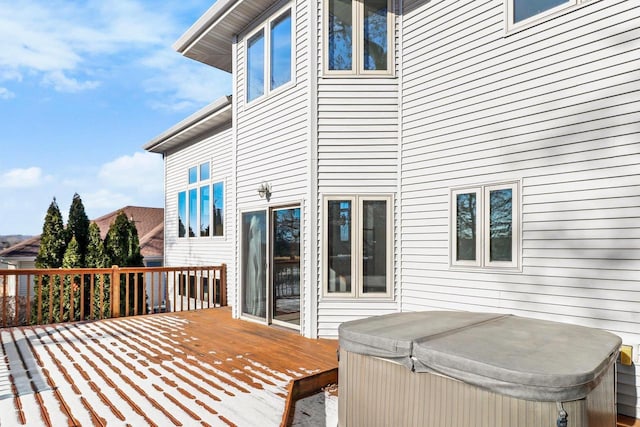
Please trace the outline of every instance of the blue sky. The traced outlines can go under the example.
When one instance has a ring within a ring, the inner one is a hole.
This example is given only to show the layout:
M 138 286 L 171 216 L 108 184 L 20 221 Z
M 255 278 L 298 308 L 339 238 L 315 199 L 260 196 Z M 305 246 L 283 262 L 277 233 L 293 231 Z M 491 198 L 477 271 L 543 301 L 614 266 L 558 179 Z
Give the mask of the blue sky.
M 40 234 L 49 203 L 55 197 L 65 218 L 74 193 L 80 194 L 89 217 L 94 218 L 127 205 L 163 207 L 162 159 L 160 155 L 147 153 L 141 149 L 144 144 L 187 116 L 231 91 L 231 80 L 228 74 L 181 56 L 170 47 L 215 1 L 211 0 L 154 1 L 134 0 L 58 1 L 0 0 L 0 156 L 0 234 Z

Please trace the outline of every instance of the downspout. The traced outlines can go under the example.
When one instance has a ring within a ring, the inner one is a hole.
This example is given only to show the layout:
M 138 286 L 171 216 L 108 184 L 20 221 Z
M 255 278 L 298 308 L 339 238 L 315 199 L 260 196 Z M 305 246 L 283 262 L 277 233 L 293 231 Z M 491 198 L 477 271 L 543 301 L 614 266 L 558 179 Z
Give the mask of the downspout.
M 402 251 L 403 246 L 402 235 L 402 212 L 403 190 L 402 184 L 403 158 L 403 71 L 402 63 L 403 53 L 402 49 L 403 45 L 403 0 L 397 0 L 397 15 L 396 24 L 398 27 L 398 46 L 397 55 L 398 89 L 398 157 L 397 196 L 396 200 L 397 212 L 396 218 L 397 222 L 395 229 L 397 236 L 398 247 L 396 248 L 397 258 L 394 266 L 397 272 L 397 308 L 401 313 L 403 310 L 402 297 Z
M 309 147 L 309 213 L 308 217 L 309 221 L 308 228 L 310 246 L 309 251 L 309 283 L 307 287 L 309 291 L 309 313 L 304 314 L 309 321 L 304 334 L 311 338 L 318 338 L 318 296 L 322 288 L 321 280 L 318 274 L 318 247 L 320 243 L 318 233 L 318 216 L 319 202 L 317 168 L 318 135 L 317 126 L 317 115 L 318 65 L 317 61 L 318 45 L 318 31 L 317 27 L 318 9 L 318 1 L 307 2 L 309 9 L 308 14 L 311 18 L 309 28 L 309 68 L 308 88 L 309 94 L 309 113 L 308 117 Z
M 234 35 L 232 42 L 232 180 L 232 188 L 230 192 L 233 198 L 232 204 L 235 221 L 235 228 L 232 235 L 233 256 L 232 273 L 234 279 L 233 282 L 235 287 L 232 300 L 233 305 L 232 312 L 232 318 L 240 318 L 240 299 L 239 295 L 240 289 L 240 280 L 238 272 L 240 270 L 239 261 L 239 253 L 238 242 L 240 241 L 239 234 L 241 229 L 239 212 L 237 208 L 237 202 L 238 198 L 237 189 L 237 130 L 238 106 L 237 73 L 238 70 L 237 59 L 238 35 Z M 232 276 L 228 273 L 227 277 Z

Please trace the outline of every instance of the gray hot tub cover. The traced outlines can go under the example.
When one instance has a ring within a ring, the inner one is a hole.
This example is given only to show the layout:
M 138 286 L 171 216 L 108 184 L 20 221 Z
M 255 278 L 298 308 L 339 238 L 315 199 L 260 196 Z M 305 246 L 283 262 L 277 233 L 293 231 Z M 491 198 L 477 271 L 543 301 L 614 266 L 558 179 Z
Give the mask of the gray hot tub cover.
M 416 340 L 449 332 L 453 330 L 469 326 L 502 316 L 497 314 L 480 313 L 446 312 L 446 315 L 440 315 L 436 313 L 444 314 L 444 312 L 405 312 L 373 317 L 347 322 L 340 325 L 339 330 L 339 344 L 342 349 L 350 352 L 389 359 L 413 369 L 413 346 Z
M 430 312 L 398 313 L 343 323 L 339 329 L 340 347 L 347 351 L 394 360 L 418 372 L 436 372 L 499 393 L 526 400 L 543 401 L 568 401 L 584 398 L 596 387 L 617 356 L 621 342 L 618 336 L 601 330 L 574 325 L 500 314 L 432 311 Z

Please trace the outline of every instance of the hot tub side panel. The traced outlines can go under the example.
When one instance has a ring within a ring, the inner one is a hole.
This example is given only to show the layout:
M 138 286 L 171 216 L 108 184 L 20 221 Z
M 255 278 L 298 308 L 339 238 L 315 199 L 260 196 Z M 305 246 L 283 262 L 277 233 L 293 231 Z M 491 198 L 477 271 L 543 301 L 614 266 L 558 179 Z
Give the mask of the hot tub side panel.
M 437 427 L 446 426 L 469 427 L 546 427 L 557 424 L 558 410 L 555 402 L 529 401 L 493 393 L 448 377 L 427 373 L 413 373 L 404 366 L 383 359 L 366 356 L 341 350 L 339 366 L 339 425 L 343 427 L 366 426 L 424 426 Z M 614 365 L 603 376 L 602 382 L 584 399 L 564 403 L 563 407 L 569 415 L 568 427 L 614 427 L 616 418 L 614 384 Z

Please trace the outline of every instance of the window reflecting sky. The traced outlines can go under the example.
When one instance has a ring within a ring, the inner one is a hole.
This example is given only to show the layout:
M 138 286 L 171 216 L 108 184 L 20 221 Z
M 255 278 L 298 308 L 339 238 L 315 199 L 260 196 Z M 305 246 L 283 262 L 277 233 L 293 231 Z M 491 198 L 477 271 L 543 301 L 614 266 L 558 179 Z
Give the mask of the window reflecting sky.
M 264 38 L 264 33 L 262 30 L 249 39 L 247 46 L 247 77 L 248 81 L 247 88 L 247 100 L 250 101 L 264 95 L 264 51 L 265 47 Z
M 270 88 L 274 89 L 290 81 L 291 81 L 291 58 L 292 54 L 291 43 L 291 13 L 289 11 L 272 23 L 271 34 L 271 54 L 270 58 L 271 64 L 271 79 Z
M 536 15 L 559 5 L 568 3 L 568 0 L 512 0 L 514 5 L 514 14 L 513 19 L 516 23 Z
M 352 4 L 351 0 L 330 0 L 329 5 L 329 21 L 328 25 L 329 29 L 328 40 L 328 69 L 333 70 L 353 70 L 353 33 L 352 10 Z
M 365 0 L 364 5 L 364 47 L 363 58 L 365 70 L 387 70 L 387 43 L 388 39 L 387 34 L 387 0 Z

